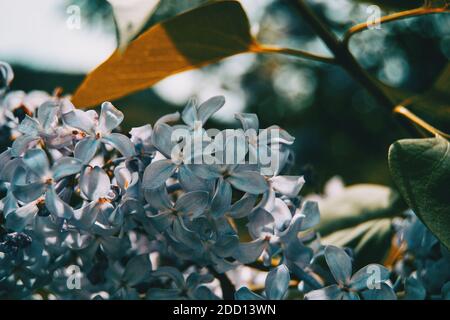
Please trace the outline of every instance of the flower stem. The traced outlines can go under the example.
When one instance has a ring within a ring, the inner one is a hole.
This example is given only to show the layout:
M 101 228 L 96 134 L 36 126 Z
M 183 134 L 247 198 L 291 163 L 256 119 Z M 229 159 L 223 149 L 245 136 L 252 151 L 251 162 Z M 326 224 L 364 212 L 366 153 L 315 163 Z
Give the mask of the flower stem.
M 252 48 L 251 51 L 257 53 L 276 53 L 289 55 L 308 59 L 326 63 L 335 64 L 336 62 L 333 57 L 329 57 L 318 55 L 308 52 L 300 50 L 288 48 L 284 48 L 275 46 L 256 43 Z

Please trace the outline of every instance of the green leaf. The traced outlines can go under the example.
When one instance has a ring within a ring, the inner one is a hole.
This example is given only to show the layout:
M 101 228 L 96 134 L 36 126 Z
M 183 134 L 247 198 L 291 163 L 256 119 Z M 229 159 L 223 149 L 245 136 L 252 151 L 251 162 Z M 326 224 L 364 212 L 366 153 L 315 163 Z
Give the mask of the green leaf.
M 447 65 L 442 72 L 431 88 L 421 95 L 414 96 L 411 100 L 411 105 L 406 107 L 416 114 L 443 131 L 449 131 L 450 129 L 450 64 Z
M 368 184 L 358 184 L 346 188 L 335 196 L 329 197 L 319 201 L 319 207 L 321 214 L 321 223 L 315 228 L 323 237 L 337 231 L 350 228 L 371 220 L 394 216 L 402 211 L 405 207 L 400 197 L 397 192 L 385 186 Z
M 406 202 L 414 211 L 423 222 L 444 245 L 450 249 L 450 193 L 449 189 L 450 175 L 450 145 L 448 141 L 441 137 L 421 139 L 410 139 L 400 140 L 391 145 L 389 152 L 389 163 L 391 174 L 401 193 Z
M 233 55 L 249 51 L 256 45 L 250 34 L 248 19 L 241 5 L 236 1 L 218 1 L 199 7 L 161 23 L 157 24 L 142 34 L 127 47 L 123 53 L 117 51 L 106 61 L 89 74 L 72 97 L 72 102 L 78 107 L 87 107 L 96 105 L 106 100 L 112 100 L 133 92 L 147 88 L 159 81 L 173 74 L 203 66 Z

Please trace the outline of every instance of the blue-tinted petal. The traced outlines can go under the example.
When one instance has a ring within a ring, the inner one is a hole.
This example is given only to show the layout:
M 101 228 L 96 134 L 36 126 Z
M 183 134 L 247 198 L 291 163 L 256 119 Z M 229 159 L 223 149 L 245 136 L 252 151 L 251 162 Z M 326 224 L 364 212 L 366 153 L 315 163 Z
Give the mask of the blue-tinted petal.
M 187 228 L 182 220 L 182 218 L 179 218 L 174 221 L 173 226 L 173 233 L 174 237 L 184 245 L 192 249 L 196 250 L 201 248 L 201 242 L 196 233 L 192 231 Z
M 166 277 L 171 279 L 179 289 L 183 289 L 185 285 L 185 281 L 183 275 L 177 268 L 168 266 L 162 266 L 152 272 L 152 277 L 156 277 L 157 278 L 162 277 Z
M 17 232 L 21 232 L 28 225 L 32 222 L 39 210 L 35 203 L 30 203 L 23 206 L 9 213 L 6 217 L 6 227 L 11 230 Z
M 222 96 L 215 96 L 202 103 L 197 109 L 198 119 L 199 120 L 204 124 L 205 124 L 207 120 L 225 104 L 225 98 Z
M 73 215 L 73 208 L 71 207 L 63 201 L 61 200 L 57 194 L 53 185 L 50 185 L 46 193 L 45 202 L 45 204 L 50 213 L 56 217 L 67 219 L 70 219 Z
M 99 142 L 97 139 L 90 137 L 84 139 L 79 141 L 76 145 L 74 151 L 74 157 L 80 160 L 85 164 L 89 163 L 95 155 L 97 151 L 98 145 L 99 147 Z
M 416 278 L 412 276 L 410 276 L 406 279 L 405 284 L 405 291 L 406 293 L 404 299 L 407 300 L 424 300 L 426 297 L 426 289 L 421 282 L 421 281 Z M 443 294 L 443 299 L 446 299 L 445 294 Z M 444 293 L 444 287 L 443 289 L 443 293 Z
M 208 204 L 209 198 L 209 194 L 204 191 L 195 191 L 189 192 L 184 194 L 176 201 L 175 208 L 178 212 L 181 212 L 186 215 L 192 215 L 193 218 L 197 217 L 202 214 L 205 210 Z
M 142 184 L 144 189 L 154 189 L 159 187 L 165 184 L 166 180 L 170 178 L 176 169 L 176 165 L 169 160 L 160 160 L 151 163 L 145 170 L 144 172 Z
M 200 286 L 194 289 L 193 293 L 192 291 L 192 296 L 194 299 L 201 300 L 220 300 L 220 298 L 213 293 L 209 288 L 203 285 Z
M 29 117 L 31 116 L 26 115 L 24 119 L 22 120 L 17 129 L 22 133 L 26 135 L 35 136 L 37 136 L 39 131 L 39 123 L 36 119 Z
M 83 193 L 88 199 L 93 200 L 97 200 L 100 198 L 104 198 L 107 196 L 111 189 L 110 179 L 103 169 L 97 166 L 95 167 L 86 166 L 83 170 L 80 176 L 80 188 Z
M 203 179 L 209 180 L 212 179 L 218 178 L 222 176 L 222 172 L 221 171 L 220 166 L 211 164 L 188 164 L 187 167 L 197 176 Z
M 71 220 L 72 223 L 77 227 L 84 230 L 88 230 L 93 224 L 97 218 L 97 216 L 99 213 L 100 209 L 100 205 L 96 202 L 91 202 L 86 205 L 76 210 L 74 210 L 74 214 L 72 219 Z
M 164 232 L 168 227 L 170 227 L 175 219 L 175 215 L 171 212 L 163 212 L 156 215 L 150 216 L 148 218 L 150 222 L 156 230 L 160 232 Z
M 380 289 L 373 289 L 365 290 L 360 293 L 362 296 L 364 300 L 396 300 L 397 298 L 396 294 L 390 286 L 384 283 L 380 283 Z
M 348 292 L 343 292 L 342 299 L 343 300 L 360 300 L 360 299 L 359 295 L 355 292 L 350 291 Z
M 168 125 L 164 123 L 159 124 L 155 125 L 154 130 L 152 137 L 152 143 L 166 158 L 170 158 L 173 148 L 175 144 L 172 140 L 173 128 Z
M 147 278 L 148 278 L 151 272 L 152 268 L 151 262 L 148 254 L 144 254 L 133 257 L 127 264 L 124 273 L 121 279 L 126 282 L 128 286 L 134 286 L 138 284 Z
M 56 102 L 52 101 L 47 101 L 40 106 L 37 111 L 37 118 L 40 124 L 44 130 L 48 130 L 57 123 L 58 119 L 57 117 L 59 110 L 59 106 Z
M 336 285 L 332 285 L 327 287 L 320 289 L 308 292 L 304 297 L 308 300 L 341 300 L 343 296 L 343 291 Z
M 318 204 L 318 202 L 308 200 L 303 203 L 300 213 L 302 217 L 301 227 L 299 231 L 303 231 L 311 228 L 315 226 L 319 223 L 320 219 L 320 214 Z
M 219 179 L 217 185 L 217 189 L 212 200 L 210 212 L 213 217 L 219 217 L 223 215 L 230 209 L 232 197 L 232 190 L 230 184 L 223 179 Z
M 80 172 L 82 168 L 82 162 L 78 159 L 70 157 L 62 157 L 56 161 L 52 168 L 53 175 L 53 179 L 57 181 L 63 178 Z
M 292 239 L 291 238 L 291 242 L 285 243 L 284 255 L 289 264 L 290 268 L 294 264 L 300 268 L 304 268 L 309 265 L 313 257 L 313 250 L 309 247 L 305 246 L 297 237 Z
M 22 135 L 15 139 L 12 145 L 11 152 L 12 156 L 16 157 L 20 156 L 28 149 L 33 145 L 37 143 L 40 139 L 39 137 L 32 135 Z
M 0 92 L 5 91 L 5 90 L 10 84 L 14 78 L 14 73 L 11 67 L 8 63 L 0 61 Z
M 119 126 L 122 122 L 124 118 L 123 113 L 112 105 L 112 103 L 108 102 L 104 102 L 101 106 L 101 111 L 99 119 L 99 125 L 98 130 L 102 133 L 108 133 Z
M 240 289 L 235 292 L 235 299 L 238 300 L 263 300 L 265 299 L 261 296 L 253 292 L 249 289 L 246 287 L 241 287 Z
M 212 251 L 219 257 L 225 258 L 228 257 L 232 256 L 233 252 L 235 251 L 239 244 L 239 239 L 237 235 L 223 235 L 218 238 L 216 242 L 212 248 Z
M 255 194 L 260 194 L 266 192 L 268 189 L 268 185 L 266 180 L 258 172 L 248 171 L 241 172 L 234 172 L 231 176 L 226 179 L 231 185 L 237 189 L 248 193 Z
M 343 249 L 333 246 L 327 246 L 325 250 L 325 258 L 332 274 L 338 284 L 345 285 L 349 284 L 351 276 L 352 270 L 352 264 L 351 259 Z
M 172 203 L 170 199 L 165 185 L 155 189 L 144 189 L 144 196 L 148 204 L 153 208 L 159 210 L 163 210 L 172 208 Z
M 92 112 L 85 112 L 77 109 L 73 109 L 69 111 L 62 114 L 62 118 L 64 123 L 69 126 L 83 131 L 94 135 L 96 124 Z
M 135 155 L 136 153 L 134 144 L 131 141 L 128 137 L 122 134 L 118 133 L 112 133 L 105 136 L 103 137 L 102 141 L 110 145 L 120 152 L 119 153 L 121 154 L 125 157 L 131 157 Z
M 251 242 L 245 243 L 240 243 L 233 253 L 232 256 L 241 263 L 246 264 L 256 261 L 261 255 L 264 249 L 267 247 L 268 243 L 265 239 L 258 239 Z
M 240 200 L 239 200 L 234 203 L 231 208 L 230 211 L 229 215 L 232 217 L 237 219 L 245 217 L 249 215 L 252 211 L 256 201 L 257 197 L 256 195 L 246 193 Z
M 47 187 L 48 186 L 44 183 L 40 182 L 36 182 L 32 183 L 18 185 L 14 184 L 10 187 L 15 197 L 20 201 L 26 203 L 28 203 L 35 200 L 41 196 L 45 191 Z
M 286 293 L 289 286 L 290 276 L 288 268 L 283 263 L 270 271 L 267 276 L 265 283 L 265 292 L 268 299 L 273 300 L 281 300 Z
M 270 212 L 274 219 L 275 224 L 275 228 L 278 230 L 283 230 L 288 224 L 292 218 L 292 215 L 287 205 L 283 200 L 279 198 L 275 198 L 274 202 L 274 206 L 272 210 Z
M 246 131 L 250 129 L 254 129 L 254 133 L 258 134 L 259 126 L 259 121 L 257 115 L 253 113 L 237 113 L 236 115 L 235 113 L 235 118 L 241 122 L 244 131 Z
M 272 235 L 274 231 L 274 219 L 270 213 L 265 210 L 261 208 L 257 208 L 251 213 L 249 217 L 249 221 L 247 225 L 249 232 L 253 239 L 263 238 L 267 235 Z
M 370 286 L 375 286 L 379 284 L 388 280 L 390 273 L 388 269 L 381 265 L 377 264 L 371 264 L 362 268 L 354 274 L 351 278 L 350 283 L 350 287 L 355 290 L 362 290 Z
M 303 186 L 305 182 L 303 176 L 275 176 L 270 179 L 271 186 L 278 192 L 289 197 L 293 197 L 297 196 Z
M 182 293 L 180 289 L 170 288 L 151 288 L 147 291 L 146 298 L 149 300 L 176 300 L 180 298 L 181 293 Z
M 193 173 L 186 165 L 181 165 L 178 174 L 178 178 L 180 183 L 182 187 L 186 192 L 195 191 L 204 191 L 211 192 L 214 186 L 213 181 L 204 179 L 202 179 Z
M 41 177 L 47 175 L 49 171 L 49 161 L 47 156 L 45 152 L 41 149 L 29 149 L 25 154 L 23 158 L 23 160 L 27 167 L 35 174 L 39 177 Z
M 114 259 L 119 259 L 123 257 L 129 249 L 130 247 L 130 242 L 129 244 L 128 238 L 124 237 L 125 238 L 121 238 L 114 236 L 107 236 L 101 238 L 101 247 L 102 249 L 109 258 Z M 144 271 L 142 272 L 148 272 L 146 271 L 142 270 Z
M 181 116 L 183 121 L 190 127 L 194 127 L 194 123 L 199 120 L 197 117 L 197 103 L 195 98 L 191 98 L 183 110 Z

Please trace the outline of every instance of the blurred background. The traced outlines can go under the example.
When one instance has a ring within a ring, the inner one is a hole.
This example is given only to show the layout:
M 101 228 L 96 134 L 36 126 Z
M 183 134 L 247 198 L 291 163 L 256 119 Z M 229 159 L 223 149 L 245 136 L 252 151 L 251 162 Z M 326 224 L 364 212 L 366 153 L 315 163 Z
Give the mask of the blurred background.
M 387 149 L 393 141 L 406 135 L 387 112 L 376 103 L 368 93 L 348 76 L 340 67 L 279 55 L 241 54 L 204 68 L 169 77 L 153 87 L 114 102 L 125 114 L 124 130 L 154 122 L 161 115 L 181 109 L 190 97 L 195 96 L 201 101 L 220 93 L 228 99 L 225 107 L 217 114 L 210 125 L 221 128 L 238 126 L 233 116 L 235 112 L 256 112 L 262 127 L 278 124 L 297 138 L 294 147 L 296 158 L 292 172 L 305 174 L 309 191 L 320 192 L 325 182 L 337 174 L 348 184 L 364 182 L 390 184 L 387 162 Z M 57 87 L 62 87 L 67 94 L 73 92 L 87 73 L 111 54 L 117 46 L 112 9 L 106 0 L 16 0 L 0 2 L 0 59 L 11 64 L 16 75 L 11 89 L 28 91 L 37 89 L 51 92 Z M 350 44 L 351 51 L 366 70 L 384 83 L 415 93 L 424 92 L 438 76 L 450 58 L 450 18 L 447 13 L 413 18 L 382 25 L 381 29 L 368 30 L 353 37 Z M 278 0 L 241 0 L 250 20 L 252 32 L 261 42 L 305 50 L 324 55 L 331 54 L 308 26 L 291 7 Z M 370 13 L 369 4 L 353 0 L 309 0 L 308 3 L 339 37 L 353 24 L 366 21 Z M 206 2 L 201 0 L 162 0 L 146 27 Z M 69 28 L 67 23 L 75 4 L 81 13 L 80 28 Z M 391 9 L 390 2 L 412 7 L 420 5 L 419 1 L 384 1 L 383 14 Z

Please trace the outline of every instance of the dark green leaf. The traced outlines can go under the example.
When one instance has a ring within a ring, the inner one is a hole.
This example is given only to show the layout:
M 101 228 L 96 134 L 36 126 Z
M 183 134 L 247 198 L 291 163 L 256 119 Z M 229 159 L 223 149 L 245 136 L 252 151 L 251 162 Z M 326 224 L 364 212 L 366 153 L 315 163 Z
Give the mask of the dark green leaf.
M 440 137 L 435 138 L 421 139 L 408 139 L 397 141 L 390 147 L 389 154 L 389 164 L 391 173 L 404 199 L 424 223 L 447 248 L 450 248 L 450 193 L 449 189 L 450 175 L 450 145 L 448 141 Z

